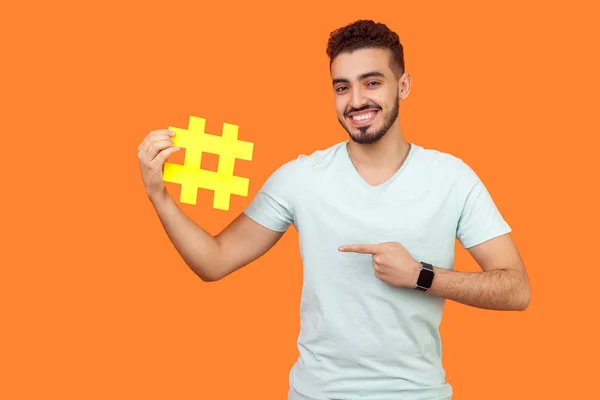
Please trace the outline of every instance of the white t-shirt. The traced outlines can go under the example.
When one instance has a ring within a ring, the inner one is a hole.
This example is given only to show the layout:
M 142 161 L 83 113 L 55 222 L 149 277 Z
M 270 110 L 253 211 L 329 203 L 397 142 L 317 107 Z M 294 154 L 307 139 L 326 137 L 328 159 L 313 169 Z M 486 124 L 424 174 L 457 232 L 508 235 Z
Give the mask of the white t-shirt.
M 299 357 L 289 373 L 289 400 L 367 399 L 372 400 L 450 400 L 453 388 L 446 380 L 441 360 L 442 348 L 439 329 L 445 299 L 411 289 L 396 287 L 382 281 L 374 275 L 371 255 L 339 252 L 338 246 L 350 244 L 374 244 L 391 241 L 400 242 L 417 261 L 426 262 L 440 268 L 453 269 L 456 238 L 465 249 L 511 231 L 482 182 L 467 164 L 455 156 L 411 143 L 409 155 L 400 169 L 386 182 L 377 186 L 368 185 L 355 169 L 348 154 L 345 141 L 285 163 L 270 176 L 245 211 L 246 215 L 265 227 L 282 232 L 293 224 L 298 232 L 304 275 L 300 309 L 301 325 L 298 340 Z

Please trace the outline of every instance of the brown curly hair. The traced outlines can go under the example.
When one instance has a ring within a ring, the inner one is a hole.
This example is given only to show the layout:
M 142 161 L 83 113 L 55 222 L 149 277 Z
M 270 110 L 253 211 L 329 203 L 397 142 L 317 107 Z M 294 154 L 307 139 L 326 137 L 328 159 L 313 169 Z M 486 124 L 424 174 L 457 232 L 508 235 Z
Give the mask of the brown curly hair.
M 398 34 L 389 29 L 384 23 L 377 23 L 371 20 L 358 20 L 354 22 L 331 32 L 328 42 L 326 52 L 330 60 L 330 67 L 336 57 L 341 53 L 350 52 L 364 48 L 377 48 L 388 49 L 391 53 L 391 67 L 397 79 L 405 72 L 404 54 L 404 50 L 399 38 Z

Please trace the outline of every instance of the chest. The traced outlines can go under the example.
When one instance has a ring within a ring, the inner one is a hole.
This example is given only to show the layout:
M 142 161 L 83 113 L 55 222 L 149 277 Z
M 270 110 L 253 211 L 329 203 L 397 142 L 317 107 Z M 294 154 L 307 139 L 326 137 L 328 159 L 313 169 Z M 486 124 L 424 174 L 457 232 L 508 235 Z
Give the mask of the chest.
M 442 267 L 451 267 L 453 262 L 458 216 L 454 193 L 451 187 L 440 185 L 435 182 L 412 184 L 402 184 L 402 182 L 377 190 L 361 188 L 342 182 L 323 184 L 316 182 L 309 189 L 303 190 L 295 211 L 295 225 L 299 235 L 301 252 L 306 260 L 337 262 L 339 255 L 337 248 L 342 245 L 353 244 L 373 244 L 392 241 L 401 243 L 416 259 L 428 261 Z

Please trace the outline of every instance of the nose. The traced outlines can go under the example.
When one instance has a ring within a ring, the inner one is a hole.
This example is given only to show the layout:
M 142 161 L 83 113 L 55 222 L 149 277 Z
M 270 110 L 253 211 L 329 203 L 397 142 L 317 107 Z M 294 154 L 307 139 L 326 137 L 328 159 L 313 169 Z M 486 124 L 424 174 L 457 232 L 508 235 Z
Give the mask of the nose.
M 358 109 L 366 105 L 366 98 L 362 89 L 358 86 L 354 88 L 353 87 L 352 94 L 350 103 L 350 107 L 354 109 Z

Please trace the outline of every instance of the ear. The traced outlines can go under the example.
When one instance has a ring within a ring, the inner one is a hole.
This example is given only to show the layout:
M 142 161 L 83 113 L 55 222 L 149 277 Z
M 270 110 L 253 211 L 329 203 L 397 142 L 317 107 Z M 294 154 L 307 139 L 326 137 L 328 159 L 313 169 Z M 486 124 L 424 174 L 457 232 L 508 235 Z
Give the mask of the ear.
M 407 98 L 410 92 L 411 88 L 411 78 L 409 73 L 405 71 L 402 75 L 398 80 L 398 94 L 401 100 L 403 100 Z

